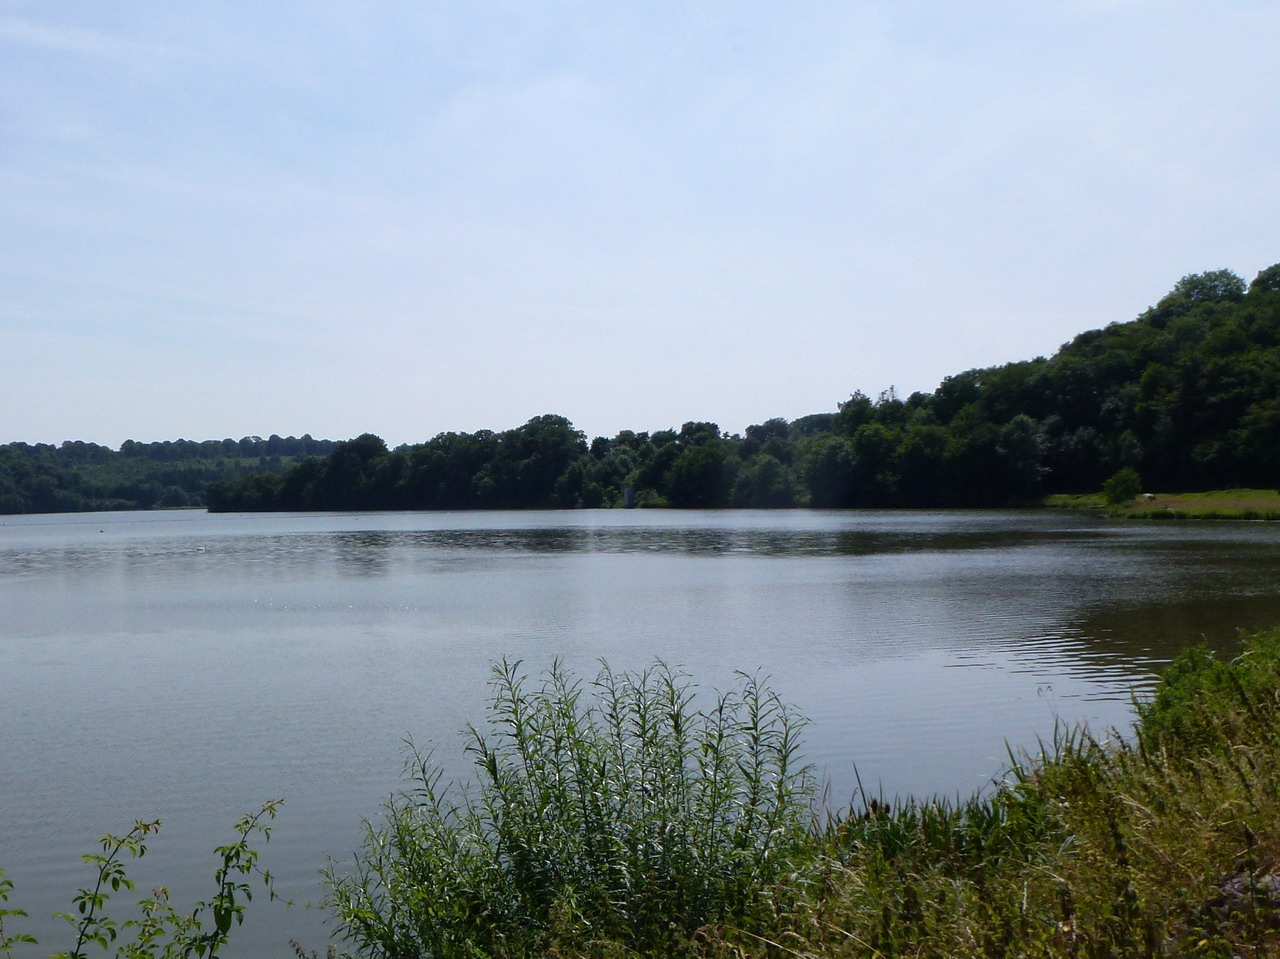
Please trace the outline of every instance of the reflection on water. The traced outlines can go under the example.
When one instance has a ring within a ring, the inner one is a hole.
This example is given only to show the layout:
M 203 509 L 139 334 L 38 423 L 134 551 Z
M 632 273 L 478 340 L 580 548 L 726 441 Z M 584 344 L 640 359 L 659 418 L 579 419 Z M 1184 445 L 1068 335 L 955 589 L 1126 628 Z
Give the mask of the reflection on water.
M 0 575 L 27 575 L 53 570 L 87 569 L 106 564 L 134 567 L 178 563 L 192 567 L 209 559 L 203 553 L 256 566 L 318 564 L 334 559 L 358 572 L 394 556 L 407 556 L 416 552 L 587 553 L 682 553 L 692 555 L 853 556 L 1026 548 L 1040 544 L 1111 538 L 1105 529 L 1014 526 L 1007 518 L 988 526 L 973 521 L 921 524 L 919 514 L 879 513 L 878 523 L 849 528 L 838 524 L 816 528 L 724 526 L 721 514 L 706 514 L 722 520 L 717 525 L 583 525 L 330 530 L 268 534 L 260 531 L 201 529 L 193 534 L 207 538 L 194 543 L 183 539 L 132 540 L 125 543 L 113 538 L 89 546 L 30 538 L 9 545 Z M 552 514 L 568 524 L 573 515 Z
M 1050 734 L 1057 719 L 1124 727 L 1132 693 L 1149 689 L 1161 665 L 1192 641 L 1229 650 L 1239 629 L 1280 622 L 1280 527 L 1257 524 L 1119 524 L 1071 513 L 624 512 L 221 516 L 187 513 L 0 518 L 0 694 L 5 704 L 5 747 L 0 763 L 0 858 L 34 917 L 68 905 L 60 896 L 80 882 L 77 859 L 100 833 L 152 814 L 168 822 L 152 867 L 178 893 L 205 877 L 208 853 L 237 814 L 271 795 L 287 800 L 267 857 L 287 896 L 313 901 L 324 851 L 340 855 L 359 839 L 359 823 L 396 784 L 404 735 L 435 745 L 455 775 L 466 774 L 454 733 L 481 716 L 488 665 L 501 656 L 523 658 L 535 672 L 556 657 L 586 676 L 602 656 L 619 669 L 643 667 L 657 657 L 682 666 L 708 688 L 730 681 L 733 669 L 760 670 L 810 717 L 808 757 L 829 780 L 834 804 L 848 800 L 856 777 L 892 792 L 969 792 L 1003 769 L 1006 740 L 1017 749 Z M 322 947 L 315 911 L 258 920 L 252 910 L 243 955 L 280 954 L 290 933 Z

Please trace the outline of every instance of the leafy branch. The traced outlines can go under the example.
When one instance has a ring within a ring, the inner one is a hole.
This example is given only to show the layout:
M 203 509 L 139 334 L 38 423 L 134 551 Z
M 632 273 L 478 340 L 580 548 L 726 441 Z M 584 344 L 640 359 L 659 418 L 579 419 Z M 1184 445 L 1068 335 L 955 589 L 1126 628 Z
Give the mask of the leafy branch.
M 250 879 L 255 873 L 267 888 L 270 900 L 278 899 L 270 872 L 258 867 L 259 852 L 250 842 L 257 833 L 265 843 L 270 837 L 270 821 L 276 817 L 283 800 L 269 800 L 256 811 L 245 815 L 235 826 L 236 840 L 214 849 L 221 861 L 213 876 L 217 887 L 212 899 L 196 901 L 191 912 L 183 915 L 171 905 L 167 888 L 157 888 L 151 896 L 137 901 L 143 917 L 120 922 L 107 915 L 106 907 L 112 893 L 134 889 L 135 882 L 127 876 L 126 861 L 146 855 L 148 839 L 160 829 L 160 820 L 135 821 L 133 828 L 122 836 L 107 834 L 100 841 L 102 851 L 81 857 L 97 871 L 93 887 L 79 889 L 73 899 L 74 911 L 54 914 L 76 928 L 76 940 L 72 950 L 53 953 L 49 959 L 86 959 L 86 949 L 93 944 L 105 951 L 115 945 L 116 959 L 215 959 L 228 940 L 232 927 L 243 923 L 246 906 L 254 896 Z M 0 957 L 12 959 L 14 945 L 38 943 L 30 934 L 6 935 L 4 919 L 28 915 L 22 909 L 0 908 Z M 13 886 L 0 869 L 0 905 L 7 902 Z M 212 918 L 212 927 L 206 928 L 207 918 Z

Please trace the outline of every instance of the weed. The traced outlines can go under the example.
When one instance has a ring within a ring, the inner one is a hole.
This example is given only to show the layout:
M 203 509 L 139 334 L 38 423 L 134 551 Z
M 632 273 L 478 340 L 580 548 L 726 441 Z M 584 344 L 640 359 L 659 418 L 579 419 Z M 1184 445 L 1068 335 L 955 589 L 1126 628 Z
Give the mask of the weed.
M 146 855 L 148 839 L 160 829 L 160 821 L 138 821 L 124 836 L 104 835 L 100 841 L 102 851 L 81 858 L 95 870 L 93 887 L 79 889 L 73 899 L 75 913 L 56 913 L 75 929 L 75 943 L 70 950 L 52 953 L 49 959 L 84 959 L 90 945 L 106 951 L 114 946 L 117 959 L 190 959 L 214 959 L 228 941 L 232 927 L 243 922 L 245 906 L 252 898 L 252 889 L 246 878 L 255 873 L 262 879 L 272 898 L 276 898 L 270 873 L 258 868 L 258 851 L 249 844 L 252 836 L 259 833 L 265 842 L 271 834 L 267 823 L 276 816 L 282 801 L 271 800 L 236 823 L 236 840 L 215 850 L 222 861 L 215 872 L 216 894 L 209 900 L 195 902 L 191 913 L 181 914 L 171 904 L 167 890 L 162 888 L 137 903 L 143 918 L 117 921 L 105 911 L 112 893 L 134 889 L 134 881 L 128 877 L 125 861 Z M 29 934 L 5 935 L 3 919 L 27 916 L 21 909 L 4 909 L 0 911 L 0 954 L 10 959 L 15 944 L 37 944 Z M 14 885 L 0 873 L 0 903 L 6 903 Z
M 466 739 L 479 781 L 466 791 L 442 787 L 439 769 L 419 751 L 410 759 L 413 789 L 388 805 L 383 825 L 369 826 L 367 840 L 350 871 L 332 863 L 327 874 L 342 935 L 368 955 L 433 957 L 513 954 L 593 941 L 658 952 L 683 947 L 709 923 L 749 924 L 774 906 L 765 891 L 792 872 L 813 833 L 812 782 L 798 760 L 801 719 L 754 675 L 739 674 L 739 683 L 700 710 L 688 678 L 660 662 L 640 673 L 614 673 L 605 665 L 588 688 L 556 663 L 533 690 L 518 663 L 503 662 L 494 667 L 487 729 L 471 728 Z

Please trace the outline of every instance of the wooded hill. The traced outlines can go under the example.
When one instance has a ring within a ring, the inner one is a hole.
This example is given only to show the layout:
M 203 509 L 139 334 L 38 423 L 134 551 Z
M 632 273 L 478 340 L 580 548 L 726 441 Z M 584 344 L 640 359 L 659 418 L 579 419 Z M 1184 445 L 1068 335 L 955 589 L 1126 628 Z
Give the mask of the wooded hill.
M 1035 501 L 1047 493 L 1096 491 L 1117 469 L 1138 469 L 1145 487 L 1169 491 L 1243 486 L 1274 487 L 1280 477 L 1280 268 L 1279 264 L 1262 271 L 1249 287 L 1229 269 L 1189 275 L 1137 319 L 1081 334 L 1052 356 L 960 373 L 946 378 L 933 393 L 900 397 L 891 389 L 872 399 L 858 391 L 834 413 L 765 421 L 732 436 L 703 421 L 653 433 L 627 431 L 590 441 L 562 415 L 543 415 L 507 432 L 445 433 L 421 444 L 391 450 L 371 433 L 337 445 L 329 457 L 304 461 L 281 475 L 270 473 L 209 486 L 207 500 L 212 510 L 567 508 L 623 505 L 626 488 L 634 489 L 638 505 L 686 507 L 965 507 L 1013 505 Z
M 125 444 L 117 451 L 90 443 L 0 445 L 0 514 L 206 505 L 213 510 L 562 508 L 622 506 L 629 487 L 638 505 L 688 507 L 971 507 L 1028 504 L 1049 493 L 1095 492 L 1119 468 L 1136 468 L 1146 488 L 1168 492 L 1248 486 L 1274 489 L 1280 481 L 1280 267 L 1277 263 L 1247 284 L 1229 269 L 1189 275 L 1137 319 L 1080 334 L 1052 356 L 949 375 L 935 391 L 902 398 L 890 389 L 873 398 L 857 391 L 833 413 L 767 421 L 730 436 L 708 421 L 588 440 L 567 418 L 549 413 L 505 432 L 443 433 L 424 443 L 391 449 L 372 433 L 341 443 L 304 437 Z
M 65 441 L 61 445 L 14 443 L 0 446 L 0 514 L 32 513 L 203 506 L 206 489 L 211 482 L 241 478 L 266 472 L 282 472 L 305 457 L 327 455 L 336 445 L 332 440 L 273 436 L 266 439 L 255 437 L 198 442 L 186 440 L 145 443 L 126 441 L 118 451 L 93 443 Z

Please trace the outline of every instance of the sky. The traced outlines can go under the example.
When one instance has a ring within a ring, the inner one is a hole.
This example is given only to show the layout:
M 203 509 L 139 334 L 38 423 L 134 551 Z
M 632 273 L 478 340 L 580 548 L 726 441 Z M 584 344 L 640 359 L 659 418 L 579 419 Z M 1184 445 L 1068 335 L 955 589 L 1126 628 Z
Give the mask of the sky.
M 1273 0 L 1003 0 L 763 3 L 746 0 L 450 2 L 0 0 L 0 442 L 200 440 L 276 433 L 341 439 L 372 431 L 392 444 L 421 442 L 443 431 L 507 430 L 545 412 L 565 415 L 590 437 L 712 420 L 731 433 L 765 420 L 833 410 L 853 393 L 932 391 L 947 374 L 1050 354 L 1081 331 L 1132 319 L 1189 273 L 1229 267 L 1247 280 L 1280 259 L 1280 5 Z

